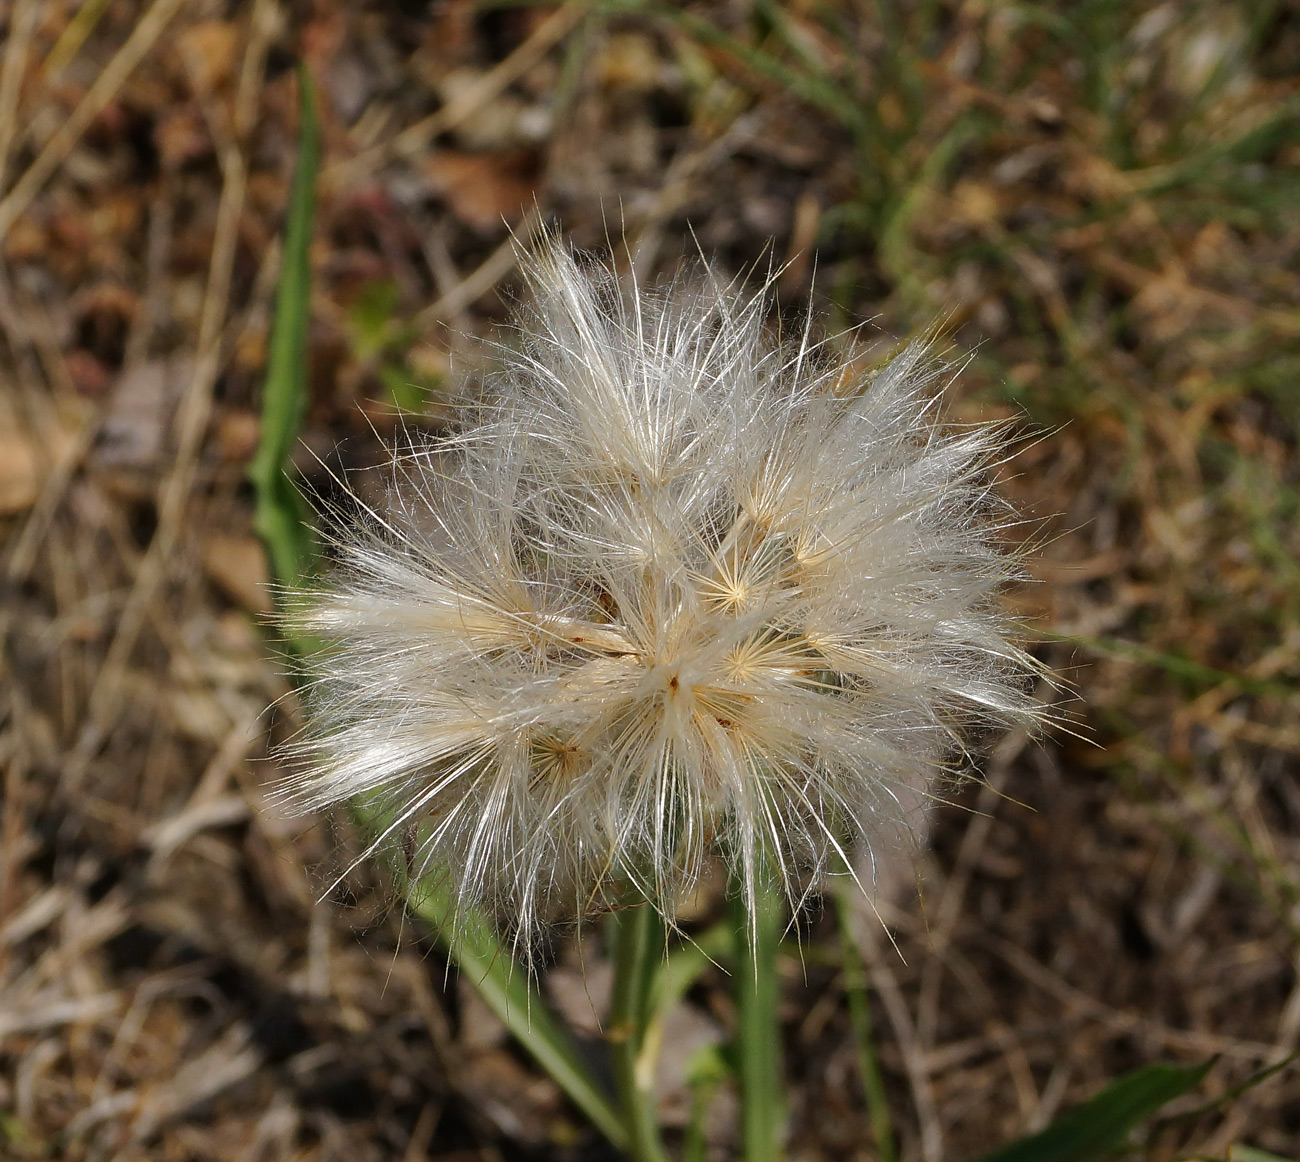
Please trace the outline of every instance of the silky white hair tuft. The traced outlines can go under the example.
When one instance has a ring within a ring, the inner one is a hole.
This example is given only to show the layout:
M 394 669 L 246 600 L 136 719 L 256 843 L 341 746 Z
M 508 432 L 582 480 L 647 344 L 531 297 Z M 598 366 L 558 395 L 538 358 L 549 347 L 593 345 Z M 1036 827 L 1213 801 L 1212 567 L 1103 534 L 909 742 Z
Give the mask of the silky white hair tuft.
M 1016 516 L 992 492 L 990 475 L 1006 450 L 1005 426 L 948 427 L 937 416 L 939 382 L 949 370 L 922 341 L 864 373 L 808 337 L 781 344 L 766 332 L 767 293 L 747 294 L 709 274 L 656 294 L 622 282 L 605 267 L 580 265 L 561 242 L 543 238 L 522 263 L 533 300 L 502 370 L 455 435 L 416 444 L 395 458 L 392 498 L 334 533 L 338 565 L 326 588 L 296 595 L 289 618 L 294 630 L 324 639 L 306 691 L 309 725 L 287 795 L 307 811 L 361 796 L 383 808 L 384 828 L 374 845 L 403 848 L 419 874 L 443 876 L 456 906 L 485 911 L 521 945 L 547 927 L 642 896 L 670 920 L 716 851 L 749 901 L 773 878 L 793 903 L 862 850 L 906 838 L 919 793 L 959 771 L 970 731 L 1038 723 L 1042 712 L 1029 692 L 1038 664 L 1014 644 L 997 594 L 1019 571 L 1018 555 L 1002 544 Z

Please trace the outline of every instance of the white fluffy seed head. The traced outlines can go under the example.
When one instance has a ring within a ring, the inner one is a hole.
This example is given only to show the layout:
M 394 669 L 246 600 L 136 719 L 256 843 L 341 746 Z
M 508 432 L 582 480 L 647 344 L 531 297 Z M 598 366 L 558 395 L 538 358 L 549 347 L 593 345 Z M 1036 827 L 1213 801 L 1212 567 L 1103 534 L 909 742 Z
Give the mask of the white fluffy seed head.
M 669 918 L 716 851 L 748 897 L 773 876 L 794 903 L 824 876 L 852 866 L 852 850 L 906 835 L 915 792 L 951 770 L 970 729 L 1035 724 L 1040 711 L 1026 689 L 1036 664 L 1011 642 L 995 596 L 1017 567 L 998 542 L 1009 518 L 989 489 L 989 470 L 1004 448 L 1003 428 L 944 428 L 933 414 L 942 366 L 918 343 L 872 373 L 832 360 L 807 338 L 784 346 L 764 336 L 766 299 L 711 280 L 653 295 L 578 265 L 561 243 L 545 239 L 524 263 L 534 302 L 520 329 L 524 339 L 460 434 L 399 455 L 391 504 L 337 534 L 340 563 L 329 590 L 301 595 L 293 625 L 332 644 L 315 660 L 303 768 L 288 789 L 305 810 L 363 795 L 386 810 L 383 838 L 414 852 L 417 871 L 444 876 L 458 905 L 484 910 L 525 946 L 541 929 L 641 895 Z

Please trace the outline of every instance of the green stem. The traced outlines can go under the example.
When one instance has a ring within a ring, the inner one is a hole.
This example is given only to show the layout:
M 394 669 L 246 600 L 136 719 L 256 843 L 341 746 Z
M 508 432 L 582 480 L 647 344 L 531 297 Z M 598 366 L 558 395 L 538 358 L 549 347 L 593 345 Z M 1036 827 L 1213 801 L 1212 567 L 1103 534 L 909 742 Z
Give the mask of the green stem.
M 663 946 L 663 922 L 651 907 L 641 903 L 616 914 L 615 972 L 609 1032 L 630 1155 L 638 1162 L 668 1162 L 655 1116 L 653 1067 L 655 1054 L 646 1052 L 645 1032 L 650 1014 L 651 992 Z
M 569 1033 L 528 980 L 528 974 L 501 945 L 486 918 L 462 908 L 458 919 L 453 917 L 454 908 L 446 892 L 434 882 L 420 887 L 407 882 L 399 866 L 394 873 L 410 909 L 431 927 L 459 969 L 521 1045 L 606 1138 L 621 1150 L 629 1147 L 622 1119 L 605 1089 L 592 1074 Z
M 743 1154 L 745 1162 L 777 1162 L 784 1157 L 784 1106 L 781 1073 L 781 1044 L 778 1009 L 780 996 L 777 955 L 783 929 L 784 901 L 762 877 L 758 877 L 752 916 L 740 892 L 733 893 L 733 915 L 737 932 L 737 952 L 734 982 L 738 1018 L 737 1067 L 740 1081 Z
M 299 149 L 290 200 L 263 395 L 259 445 L 247 471 L 255 492 L 254 526 L 265 547 L 273 577 L 284 585 L 300 585 L 312 567 L 317 543 L 300 494 L 286 470 L 299 434 L 308 399 L 307 369 L 311 306 L 310 248 L 315 202 L 315 179 L 319 160 L 320 144 L 311 79 L 305 67 L 299 67 L 301 114 Z M 299 643 L 291 639 L 289 645 L 300 654 Z
M 300 69 L 301 117 L 299 156 L 291 197 L 263 399 L 261 441 L 249 472 L 256 495 L 256 527 L 264 542 L 274 578 L 286 586 L 301 586 L 313 563 L 317 544 L 303 517 L 302 500 L 286 470 L 307 403 L 306 362 L 310 309 L 310 246 L 319 140 L 310 77 Z M 627 1149 L 628 1139 L 619 1110 L 583 1058 L 572 1037 L 532 987 L 526 971 L 515 964 L 496 937 L 488 920 L 463 908 L 458 918 L 452 900 L 437 883 L 411 884 L 402 865 L 394 863 L 395 880 L 411 911 L 429 924 L 459 968 L 519 1042 L 616 1148 Z M 358 803 L 354 812 L 363 831 L 374 835 L 383 822 L 372 806 Z M 290 634 L 286 642 L 297 657 L 309 658 L 321 644 L 308 636 Z
M 719 1074 L 695 1079 L 690 1085 L 691 1102 L 689 1120 L 685 1131 L 682 1149 L 682 1162 L 706 1162 L 708 1156 L 707 1121 L 713 1099 L 728 1073 L 719 1059 Z M 713 1049 L 713 1056 L 718 1057 L 717 1052 Z

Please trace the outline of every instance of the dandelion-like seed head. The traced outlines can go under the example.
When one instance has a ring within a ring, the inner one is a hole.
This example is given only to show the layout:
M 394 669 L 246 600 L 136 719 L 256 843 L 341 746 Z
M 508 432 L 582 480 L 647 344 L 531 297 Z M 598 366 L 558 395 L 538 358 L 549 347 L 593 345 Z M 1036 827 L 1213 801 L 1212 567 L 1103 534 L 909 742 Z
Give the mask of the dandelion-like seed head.
M 946 428 L 935 417 L 936 384 L 946 369 L 918 342 L 872 373 L 832 359 L 807 337 L 784 346 L 765 335 L 766 300 L 710 278 L 654 295 L 622 284 L 608 269 L 582 269 L 561 242 L 544 239 L 524 263 L 534 303 L 487 401 L 474 407 L 460 433 L 399 455 L 391 503 L 336 534 L 340 565 L 328 591 L 301 595 L 293 624 L 331 644 L 315 661 L 303 771 L 289 789 L 306 810 L 363 795 L 387 808 L 382 837 L 416 852 L 417 870 L 443 876 L 461 908 L 484 909 L 523 944 L 551 923 L 583 917 L 634 895 L 650 900 L 669 920 L 716 850 L 750 899 L 768 876 L 795 902 L 826 874 L 850 867 L 852 850 L 905 835 L 916 788 L 934 784 L 971 729 L 1034 723 L 1040 712 L 1026 689 L 1036 663 L 1010 642 L 996 594 L 1017 569 L 999 539 L 1010 518 L 990 490 L 989 473 L 1006 443 L 1000 427 Z

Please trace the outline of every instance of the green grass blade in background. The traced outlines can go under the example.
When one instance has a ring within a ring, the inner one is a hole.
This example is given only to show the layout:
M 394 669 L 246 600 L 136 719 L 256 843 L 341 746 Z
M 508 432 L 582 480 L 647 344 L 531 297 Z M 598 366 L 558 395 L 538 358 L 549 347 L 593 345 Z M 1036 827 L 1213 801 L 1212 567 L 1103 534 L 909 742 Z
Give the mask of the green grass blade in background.
M 615 1070 L 623 1108 L 623 1120 L 630 1138 L 630 1152 L 637 1162 L 667 1162 L 658 1127 L 654 1101 L 654 1045 L 646 1045 L 646 1034 L 652 1011 L 655 976 L 663 957 L 664 935 L 662 918 L 646 903 L 642 903 L 624 909 L 610 916 L 615 929 L 615 970 L 609 1022 L 609 1036 L 613 1049 Z
M 248 473 L 255 489 L 255 527 L 266 549 L 273 578 L 282 585 L 300 585 L 312 568 L 317 548 L 304 501 L 285 470 L 304 417 L 307 399 L 307 352 L 310 317 L 310 246 L 315 199 L 315 177 L 319 160 L 319 136 L 309 75 L 300 70 L 301 111 L 299 153 L 291 194 L 262 406 L 260 443 Z M 628 1139 L 612 1101 L 584 1063 L 571 1038 L 529 983 L 528 976 L 503 949 L 486 918 L 461 911 L 453 924 L 451 901 L 430 885 L 412 886 L 399 875 L 397 884 L 412 911 L 430 925 L 455 962 L 518 1041 L 585 1115 L 616 1147 L 625 1148 Z M 355 813 L 363 830 L 373 834 L 379 822 L 373 810 L 358 805 Z M 295 654 L 309 655 L 319 644 L 304 637 L 288 641 Z
M 1162 1064 L 1135 1071 L 1114 1081 L 1092 1099 L 1059 1118 L 1044 1130 L 1006 1146 L 981 1158 L 978 1162 L 1092 1162 L 1106 1158 L 1125 1143 L 1130 1133 L 1160 1110 L 1165 1104 L 1190 1090 L 1202 1080 L 1211 1066 L 1211 1062 L 1198 1066 L 1185 1067 Z
M 296 584 L 310 572 L 315 553 L 315 540 L 301 496 L 285 469 L 299 433 L 307 401 L 307 342 L 310 323 L 310 245 L 315 204 L 315 178 L 319 160 L 319 137 L 312 86 L 305 67 L 299 71 L 300 111 L 299 153 L 290 198 L 274 321 L 271 333 L 262 407 L 259 445 L 248 470 L 257 498 L 253 524 L 267 551 L 272 575 L 281 584 Z
M 1284 1158 L 1268 1151 L 1249 1146 L 1235 1144 L 1229 1148 L 1228 1158 L 1230 1162 L 1293 1162 L 1293 1160 Z
M 733 985 L 737 1010 L 736 1071 L 740 1084 L 742 1141 L 744 1162 L 777 1162 L 784 1157 L 785 1100 L 782 1082 L 782 1049 L 779 1018 L 780 988 L 777 961 L 785 914 L 784 900 L 769 883 L 760 882 L 754 894 L 752 918 L 745 906 L 743 894 L 736 890 L 732 899 L 733 924 L 736 952 Z
M 435 931 L 462 973 L 473 983 L 484 1001 L 540 1066 L 613 1145 L 626 1150 L 629 1140 L 618 1111 L 603 1087 L 594 1078 L 570 1036 L 535 990 L 529 986 L 527 973 L 507 954 L 485 917 L 463 913 L 452 923 L 453 903 L 439 885 L 422 885 L 415 891 L 405 884 L 408 907 Z
M 648 1028 L 661 1027 L 670 1013 L 709 967 L 728 958 L 732 952 L 734 944 L 733 936 L 728 923 L 720 922 L 671 949 L 663 959 L 654 977 L 649 998 L 650 1008 L 647 1023 Z
M 1253 1089 L 1288 1069 L 1300 1059 L 1300 1051 L 1295 1051 L 1284 1058 L 1255 1072 L 1238 1084 L 1227 1089 L 1202 1105 L 1169 1117 L 1160 1119 L 1161 1126 L 1183 1123 L 1189 1124 L 1209 1114 L 1229 1109 L 1231 1105 Z M 1234 1145 L 1233 1150 L 1242 1148 Z
M 707 1124 L 713 1100 L 719 1089 L 733 1076 L 733 1072 L 716 1045 L 709 1045 L 694 1054 L 687 1066 L 686 1079 L 691 1097 L 690 1111 L 684 1133 L 681 1154 L 681 1162 L 707 1162 L 709 1155 Z

